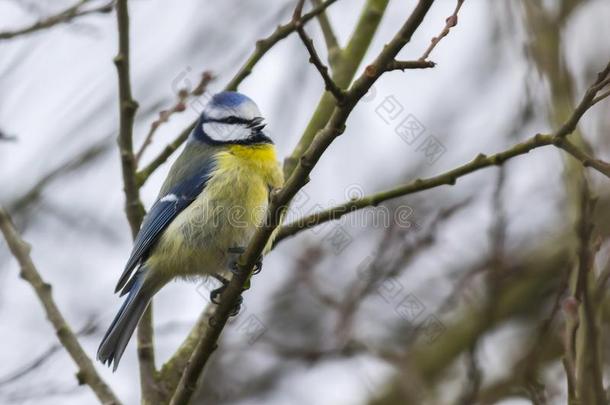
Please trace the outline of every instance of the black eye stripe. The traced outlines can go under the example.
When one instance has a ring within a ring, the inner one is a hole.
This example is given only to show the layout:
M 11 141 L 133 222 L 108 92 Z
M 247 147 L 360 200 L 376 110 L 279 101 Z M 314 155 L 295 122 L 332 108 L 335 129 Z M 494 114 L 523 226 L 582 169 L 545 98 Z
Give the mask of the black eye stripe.
M 208 118 L 204 119 L 203 123 L 214 123 L 235 124 L 239 124 L 248 126 L 253 127 L 261 124 L 263 118 L 257 117 L 250 120 L 234 116 L 228 116 L 230 117 L 220 118 L 221 119 Z

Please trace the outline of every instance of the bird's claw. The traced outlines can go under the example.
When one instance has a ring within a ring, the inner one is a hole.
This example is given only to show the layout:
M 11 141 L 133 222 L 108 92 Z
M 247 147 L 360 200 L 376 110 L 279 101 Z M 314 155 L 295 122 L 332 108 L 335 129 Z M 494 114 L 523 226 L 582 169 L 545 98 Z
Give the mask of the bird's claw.
M 226 278 L 219 274 L 215 273 L 211 276 L 218 280 L 222 284 L 219 288 L 215 289 L 210 292 L 210 301 L 215 304 L 218 305 L 219 303 L 218 299 L 219 297 L 224 291 L 227 287 L 229 282 Z
M 259 257 L 257 261 L 254 264 L 252 274 L 253 275 L 259 274 L 262 269 L 262 257 Z M 231 272 L 235 275 L 240 274 L 241 270 L 237 261 L 238 260 L 234 260 L 230 267 Z
M 219 300 L 218 299 L 226 289 L 226 287 L 228 286 L 224 285 L 220 287 L 211 291 L 210 294 L 210 301 L 214 304 L 218 305 L 219 304 Z
M 222 294 L 228 286 L 229 282 L 226 278 L 221 275 L 217 274 L 211 275 L 223 284 L 219 288 L 215 289 L 210 292 L 210 300 L 213 304 L 217 305 L 220 303 L 219 299 Z M 228 316 L 236 316 L 239 312 L 241 308 L 243 301 L 243 297 L 240 295 L 236 304 Z
M 262 256 L 260 256 L 254 264 L 252 275 L 255 275 L 259 273 L 262 269 Z
M 237 302 L 231 311 L 229 315 L 231 317 L 238 315 L 241 309 L 241 306 L 243 302 L 243 297 L 240 295 Z

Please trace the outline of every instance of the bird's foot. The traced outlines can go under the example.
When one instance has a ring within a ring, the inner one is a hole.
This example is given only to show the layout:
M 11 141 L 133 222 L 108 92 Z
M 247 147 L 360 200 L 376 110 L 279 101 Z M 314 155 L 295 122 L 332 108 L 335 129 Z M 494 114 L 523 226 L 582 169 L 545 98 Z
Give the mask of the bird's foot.
M 210 294 L 210 301 L 215 304 L 218 305 L 219 303 L 218 299 L 222 293 L 226 290 L 227 287 L 229 282 L 226 278 L 219 274 L 213 274 L 211 275 L 219 281 L 220 281 L 222 285 L 218 288 L 211 291 Z
M 260 258 L 254 265 L 254 269 L 251 275 L 247 279 L 244 284 L 244 291 L 250 289 L 251 283 L 251 278 L 252 276 L 257 274 L 261 271 L 262 267 L 262 261 Z M 237 275 L 241 273 L 241 269 L 240 269 L 238 264 L 236 260 L 231 266 L 231 272 L 235 275 Z
M 237 302 L 231 311 L 229 315 L 231 317 L 238 315 L 241 309 L 241 306 L 243 302 L 243 297 L 240 295 L 238 298 Z
M 259 256 L 257 260 L 254 264 L 252 275 L 255 275 L 261 272 L 262 268 L 262 256 Z
M 231 261 L 230 268 L 231 272 L 235 275 L 240 274 L 241 270 L 239 266 L 237 258 L 234 258 L 236 259 Z M 260 256 L 254 264 L 253 270 L 251 275 L 255 275 L 259 273 L 262 269 L 262 256 Z
M 213 274 L 211 275 L 223 284 L 220 287 L 211 291 L 210 296 L 210 301 L 214 304 L 218 305 L 220 303 L 219 299 L 222 294 L 228 286 L 229 282 L 226 278 L 219 274 Z M 229 316 L 236 316 L 239 312 L 241 308 L 243 301 L 243 297 L 240 295 L 237 302 L 234 307 L 230 312 Z
M 230 270 L 232 274 L 236 275 L 240 272 L 238 263 L 240 255 L 241 255 L 245 252 L 245 248 L 243 247 L 235 246 L 237 247 L 232 247 L 228 249 L 228 253 L 232 256 L 231 257 L 229 261 L 229 270 Z

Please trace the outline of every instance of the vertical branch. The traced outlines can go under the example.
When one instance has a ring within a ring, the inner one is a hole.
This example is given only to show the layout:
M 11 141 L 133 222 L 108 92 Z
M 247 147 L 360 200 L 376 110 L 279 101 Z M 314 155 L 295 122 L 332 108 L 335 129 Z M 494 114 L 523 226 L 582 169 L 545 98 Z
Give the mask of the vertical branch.
M 119 109 L 120 117 L 119 134 L 117 140 L 120 151 L 125 196 L 126 196 L 125 210 L 134 238 L 138 231 L 144 214 L 144 210 L 139 197 L 139 191 L 136 180 L 136 163 L 133 148 L 133 127 L 135 114 L 139 104 L 132 97 L 130 78 L 129 33 L 129 18 L 127 6 L 127 0 L 118 0 L 117 5 L 117 18 L 119 37 L 119 48 L 118 53 L 114 60 L 117 69 L 119 92 Z
M 600 341 L 597 314 L 592 302 L 590 291 L 592 287 L 594 260 L 594 252 L 598 249 L 594 246 L 593 237 L 593 226 L 592 219 L 595 202 L 590 196 L 588 186 L 585 179 L 582 186 L 581 215 L 578 225 L 579 252 L 578 257 L 579 262 L 575 281 L 574 296 L 581 304 L 578 312 L 579 322 L 576 337 L 576 390 L 577 398 L 583 403 L 607 404 L 603 383 L 603 373 L 601 364 Z
M 114 60 L 117 69 L 119 90 L 120 120 L 118 143 L 120 151 L 125 197 L 125 212 L 130 225 L 133 238 L 137 234 L 144 215 L 144 210 L 139 195 L 139 188 L 136 176 L 136 161 L 133 148 L 133 132 L 134 118 L 138 105 L 132 96 L 130 76 L 129 27 L 129 17 L 127 0 L 118 0 L 116 5 L 119 46 L 118 53 Z M 151 303 L 140 321 L 137 331 L 138 353 L 143 403 L 155 403 L 156 394 L 155 365 L 153 338 L 152 303 Z
M 0 206 L 0 229 L 4 236 L 10 250 L 19 263 L 21 270 L 20 276 L 31 285 L 42 305 L 49 321 L 53 326 L 58 339 L 69 354 L 79 370 L 76 375 L 79 383 L 88 385 L 103 404 L 112 405 L 117 405 L 121 403 L 107 384 L 101 378 L 96 371 L 91 360 L 84 351 L 53 299 L 51 285 L 45 282 L 41 277 L 30 257 L 30 246 L 23 240 L 14 227 L 8 214 Z

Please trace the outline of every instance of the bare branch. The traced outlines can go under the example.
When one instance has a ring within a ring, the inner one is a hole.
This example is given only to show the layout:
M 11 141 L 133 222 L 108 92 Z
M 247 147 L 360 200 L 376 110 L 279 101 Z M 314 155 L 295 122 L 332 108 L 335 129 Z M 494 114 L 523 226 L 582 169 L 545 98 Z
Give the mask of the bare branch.
M 159 383 L 163 391 L 171 394 L 176 388 L 182 376 L 183 371 L 188 363 L 190 357 L 199 340 L 202 333 L 209 327 L 208 322 L 214 314 L 216 307 L 213 305 L 208 305 L 204 311 L 202 311 L 187 337 L 176 351 L 175 351 L 170 360 L 165 363 L 159 371 L 158 378 Z
M 600 100 L 595 101 L 595 97 L 600 90 L 604 87 L 606 82 L 610 79 L 610 63 L 609 61 L 605 68 L 600 72 L 599 72 L 596 80 L 587 90 L 582 99 L 576 107 L 573 113 L 569 119 L 557 133 L 557 138 L 564 138 L 575 130 L 580 119 L 590 107 Z
M 138 104 L 133 98 L 131 89 L 130 76 L 129 33 L 129 18 L 127 4 L 127 0 L 117 0 L 117 23 L 119 34 L 119 48 L 118 53 L 114 60 L 118 76 L 120 121 L 119 134 L 117 140 L 120 150 L 124 188 L 126 199 L 125 210 L 134 238 L 138 231 L 144 214 L 144 210 L 139 197 L 139 190 L 136 180 L 136 164 L 133 149 L 133 129 L 134 119 Z
M 53 299 L 50 284 L 44 282 L 30 257 L 30 246 L 23 240 L 14 227 L 8 213 L 0 206 L 0 228 L 2 232 L 10 250 L 19 263 L 21 270 L 20 276 L 32 286 L 45 311 L 48 319 L 53 326 L 60 342 L 65 348 L 79 369 L 77 376 L 79 384 L 86 384 L 91 388 L 102 403 L 118 405 L 121 403 L 110 388 L 97 373 L 90 359 L 81 346 Z
M 155 170 L 167 161 L 167 160 L 187 139 L 192 130 L 195 128 L 196 122 L 195 121 L 181 132 L 176 138 L 163 149 L 155 159 L 137 173 L 137 184 L 141 187 Z
M 90 0 L 80 0 L 74 5 L 58 13 L 45 18 L 27 27 L 11 31 L 0 32 L 0 41 L 31 33 L 55 26 L 59 24 L 69 23 L 75 19 L 84 16 L 99 13 L 107 13 L 111 12 L 115 4 L 115 0 L 110 1 L 94 8 L 84 9 L 87 4 L 90 3 Z
M 592 101 L 592 103 L 593 105 L 601 101 L 609 96 L 610 96 L 610 90 L 607 91 L 595 97 Z
M 341 58 L 341 54 L 342 50 L 340 45 L 335 34 L 331 24 L 325 11 L 323 11 L 318 15 L 317 19 L 323 34 L 324 39 L 326 44 L 328 55 L 328 60 L 330 65 L 333 69 L 335 68 L 339 58 Z M 319 7 L 321 4 L 320 0 L 310 0 L 315 7 Z
M 180 90 L 178 96 L 178 100 L 170 109 L 161 111 L 157 120 L 153 121 L 142 145 L 136 154 L 136 163 L 139 162 L 146 148 L 152 143 L 152 139 L 157 129 L 164 123 L 168 122 L 172 115 L 176 113 L 183 112 L 186 108 L 186 102 L 190 97 L 203 95 L 208 85 L 214 78 L 210 71 L 203 72 L 199 84 L 191 91 L 184 89 Z
M 215 78 L 210 71 L 204 71 L 198 84 L 193 90 L 181 89 L 178 93 L 178 99 L 174 105 L 169 109 L 160 111 L 159 116 L 155 121 L 153 121 L 147 134 L 141 146 L 135 155 L 136 165 L 140 160 L 146 149 L 151 144 L 155 133 L 162 124 L 168 122 L 173 114 L 183 112 L 186 108 L 186 103 L 189 98 L 193 96 L 201 96 L 206 91 L 208 84 Z
M 293 16 L 293 22 L 301 39 L 310 55 L 309 62 L 315 66 L 324 81 L 326 90 L 330 92 L 336 99 L 337 103 L 341 103 L 345 97 L 345 93 L 334 81 L 330 76 L 328 68 L 321 60 L 316 50 L 312 39 L 307 34 L 304 29 L 301 15 L 304 2 L 304 0 L 299 0 Z
M 578 328 L 583 330 L 577 334 L 576 351 L 576 387 L 577 397 L 584 403 L 593 403 L 602 404 L 607 402 L 603 384 L 603 370 L 600 361 L 601 357 L 600 348 L 600 333 L 598 329 L 596 309 L 591 296 L 592 283 L 590 281 L 594 275 L 594 269 L 595 252 L 599 249 L 594 247 L 592 218 L 595 202 L 591 196 L 587 182 L 583 180 L 581 195 L 581 211 L 577 229 L 579 244 L 577 276 L 573 291 L 575 297 L 581 304 L 578 312 L 579 316 Z
M 139 230 L 145 212 L 139 196 L 139 186 L 136 175 L 136 161 L 133 148 L 133 131 L 134 119 L 138 104 L 133 98 L 131 89 L 130 76 L 129 27 L 129 17 L 127 0 L 117 0 L 118 53 L 114 60 L 118 74 L 120 113 L 120 123 L 118 141 L 120 151 L 125 197 L 125 210 L 134 239 Z M 152 312 L 152 302 L 146 310 L 137 328 L 138 356 L 140 369 L 140 380 L 142 391 L 143 401 L 149 403 L 156 403 L 155 362 L 153 339 Z
M 430 54 L 442 39 L 447 36 L 451 28 L 457 25 L 458 21 L 458 13 L 464 2 L 464 0 L 458 0 L 453 14 L 446 19 L 446 25 L 438 36 L 432 38 L 431 42 L 428 48 L 427 48 L 419 59 L 421 61 L 428 59 Z
M 413 61 L 401 61 L 393 60 L 387 65 L 386 71 L 399 70 L 403 71 L 407 69 L 421 69 L 432 68 L 436 66 L 435 62 L 423 60 Z

